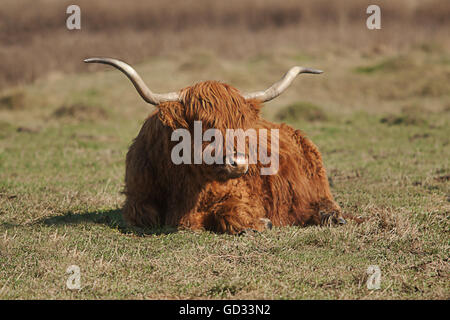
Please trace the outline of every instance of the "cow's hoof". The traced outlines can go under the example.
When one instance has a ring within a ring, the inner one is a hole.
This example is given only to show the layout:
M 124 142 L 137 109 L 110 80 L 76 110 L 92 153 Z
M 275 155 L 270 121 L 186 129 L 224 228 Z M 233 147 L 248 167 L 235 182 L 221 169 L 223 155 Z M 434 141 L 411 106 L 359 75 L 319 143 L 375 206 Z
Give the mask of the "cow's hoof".
M 320 213 L 320 225 L 323 226 L 343 225 L 347 224 L 347 222 L 344 218 L 340 216 L 336 217 L 336 213 L 335 212 L 331 213 L 327 213 L 322 211 Z
M 254 227 L 256 227 L 256 229 L 252 229 L 252 228 L 245 229 L 236 234 L 240 236 L 245 235 L 258 234 L 263 231 L 269 229 L 267 230 L 271 230 L 273 226 L 272 222 L 269 219 L 265 218 L 261 218 L 259 219 L 260 223 Z
M 265 218 L 260 218 L 260 221 L 264 223 L 265 229 L 267 229 L 271 230 L 273 226 L 272 222 L 269 219 Z
M 320 214 L 320 225 L 323 226 L 330 226 L 332 223 L 332 216 L 329 214 L 322 211 L 318 214 Z

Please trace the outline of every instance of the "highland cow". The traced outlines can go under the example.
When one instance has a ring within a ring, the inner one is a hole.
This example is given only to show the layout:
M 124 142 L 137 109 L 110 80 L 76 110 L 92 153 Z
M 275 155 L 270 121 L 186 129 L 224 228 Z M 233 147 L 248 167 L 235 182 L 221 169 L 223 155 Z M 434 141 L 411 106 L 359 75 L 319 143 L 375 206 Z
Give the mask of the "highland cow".
M 126 198 L 122 212 L 125 220 L 131 225 L 143 227 L 167 226 L 197 230 L 206 230 L 222 233 L 236 234 L 249 230 L 261 231 L 272 226 L 342 224 L 346 222 L 339 206 L 333 199 L 319 149 L 303 133 L 285 124 L 277 124 L 264 120 L 260 114 L 262 103 L 273 99 L 282 93 L 300 73 L 321 73 L 321 71 L 300 67 L 292 67 L 282 79 L 264 91 L 242 94 L 232 86 L 216 81 L 205 81 L 173 93 L 157 94 L 151 91 L 132 67 L 118 60 L 106 58 L 92 58 L 85 61 L 112 65 L 128 76 L 143 99 L 156 106 L 156 110 L 146 119 L 138 135 L 130 147 L 126 157 L 125 194 Z M 260 170 L 264 165 L 259 162 L 252 164 L 248 162 L 248 155 L 236 152 L 226 156 L 222 164 L 184 164 L 173 164 L 170 153 L 177 143 L 172 140 L 172 133 L 178 129 L 186 129 L 193 133 L 194 121 L 201 121 L 203 131 L 213 128 L 225 133 L 227 129 L 278 130 L 278 150 L 271 150 L 270 143 L 266 143 L 264 147 L 268 153 L 277 152 L 279 167 L 275 174 L 261 175 Z

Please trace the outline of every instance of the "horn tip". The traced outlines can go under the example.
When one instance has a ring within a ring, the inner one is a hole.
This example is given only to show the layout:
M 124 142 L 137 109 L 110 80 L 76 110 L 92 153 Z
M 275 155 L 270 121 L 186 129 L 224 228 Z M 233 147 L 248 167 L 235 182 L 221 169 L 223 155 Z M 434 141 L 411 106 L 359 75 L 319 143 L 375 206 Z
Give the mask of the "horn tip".
M 306 68 L 301 72 L 305 73 L 316 74 L 322 74 L 323 72 L 322 70 L 316 69 Z
M 113 59 L 102 57 L 90 57 L 92 58 L 87 58 L 83 60 L 86 63 L 106 63 L 112 61 L 119 61 L 115 59 Z

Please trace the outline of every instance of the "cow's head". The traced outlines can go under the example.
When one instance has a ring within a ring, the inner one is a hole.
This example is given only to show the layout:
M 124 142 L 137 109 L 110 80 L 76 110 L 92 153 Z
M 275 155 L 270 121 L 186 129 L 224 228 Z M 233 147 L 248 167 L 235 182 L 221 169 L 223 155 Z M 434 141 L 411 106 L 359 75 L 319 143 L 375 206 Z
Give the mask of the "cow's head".
M 299 73 L 308 73 L 319 74 L 323 71 L 295 66 L 288 71 L 280 80 L 264 91 L 243 94 L 236 89 L 226 84 L 215 81 L 202 82 L 176 92 L 162 94 L 154 93 L 147 87 L 142 79 L 132 67 L 121 61 L 109 58 L 91 58 L 84 61 L 88 63 L 101 63 L 111 65 L 123 72 L 132 82 L 140 95 L 145 101 L 158 107 L 158 117 L 165 125 L 173 130 L 180 129 L 187 129 L 194 137 L 195 133 L 195 123 L 201 122 L 202 126 L 202 134 L 211 129 L 219 130 L 225 138 L 227 129 L 240 129 L 244 131 L 256 128 L 259 117 L 259 111 L 262 102 L 270 101 L 280 95 L 292 82 Z M 225 151 L 231 141 L 227 141 L 228 145 L 216 145 L 210 154 L 220 153 L 223 157 L 221 165 L 216 163 L 207 165 L 202 163 L 199 167 L 209 179 L 222 181 L 239 177 L 245 174 L 249 168 L 248 161 L 248 154 L 232 150 Z M 202 149 L 211 148 L 210 142 L 204 142 Z

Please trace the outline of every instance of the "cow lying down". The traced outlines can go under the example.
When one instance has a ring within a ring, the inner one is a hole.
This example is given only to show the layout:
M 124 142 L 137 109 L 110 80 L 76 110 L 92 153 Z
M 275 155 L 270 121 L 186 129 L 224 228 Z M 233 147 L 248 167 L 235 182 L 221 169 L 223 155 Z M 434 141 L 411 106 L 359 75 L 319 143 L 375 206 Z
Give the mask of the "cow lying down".
M 274 123 L 264 120 L 260 114 L 261 104 L 280 95 L 300 73 L 321 73 L 321 71 L 299 67 L 292 67 L 284 77 L 265 91 L 243 94 L 229 85 L 215 81 L 204 81 L 176 92 L 158 94 L 151 91 L 132 67 L 123 62 L 108 58 L 91 58 L 84 61 L 88 63 L 102 63 L 112 65 L 127 75 L 145 101 L 156 106 L 156 110 L 147 118 L 128 151 L 126 159 L 124 219 L 131 225 L 143 227 L 167 226 L 234 234 L 249 230 L 261 231 L 272 226 L 346 224 L 345 218 L 340 207 L 333 199 L 319 149 L 302 132 L 287 125 Z M 207 151 L 218 161 L 212 162 L 199 161 L 199 144 L 192 139 L 181 153 L 184 161 L 174 161 L 174 148 L 179 147 L 179 132 L 203 136 L 210 129 L 215 129 L 215 133 L 227 138 L 227 131 L 234 129 L 238 134 L 229 141 L 218 139 L 203 139 L 200 143 L 200 155 Z M 261 151 L 275 161 L 276 165 L 264 163 L 257 157 L 255 161 L 248 161 Z M 243 132 L 245 142 L 244 152 L 232 146 Z M 249 147 L 250 140 L 254 142 L 257 152 Z

